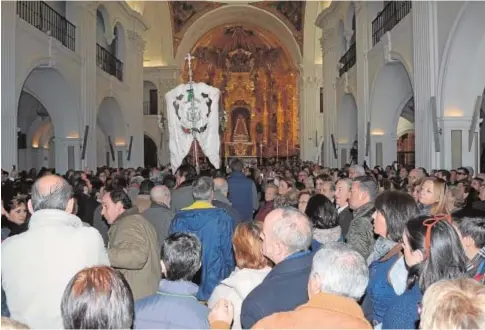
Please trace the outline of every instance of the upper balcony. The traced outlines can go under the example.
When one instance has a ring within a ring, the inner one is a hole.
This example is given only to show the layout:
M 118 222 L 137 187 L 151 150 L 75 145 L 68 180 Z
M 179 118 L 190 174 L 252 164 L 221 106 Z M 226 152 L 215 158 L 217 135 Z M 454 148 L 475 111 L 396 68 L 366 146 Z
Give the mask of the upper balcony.
M 96 53 L 96 60 L 97 64 L 102 70 L 111 75 L 115 77 L 120 81 L 123 81 L 123 63 L 110 52 L 99 44 L 97 44 Z
M 354 41 L 346 52 L 341 58 L 339 61 L 340 67 L 339 72 L 339 76 L 341 76 L 352 68 L 356 63 L 356 45 L 355 41 Z
M 61 42 L 64 46 L 73 51 L 75 51 L 76 40 L 75 39 L 76 27 L 64 17 L 43 1 L 17 1 L 17 15 L 23 20 L 40 30 Z
M 385 33 L 392 30 L 411 10 L 412 6 L 412 1 L 390 1 L 384 8 L 377 16 L 372 23 L 372 28 L 373 46 L 377 44 Z

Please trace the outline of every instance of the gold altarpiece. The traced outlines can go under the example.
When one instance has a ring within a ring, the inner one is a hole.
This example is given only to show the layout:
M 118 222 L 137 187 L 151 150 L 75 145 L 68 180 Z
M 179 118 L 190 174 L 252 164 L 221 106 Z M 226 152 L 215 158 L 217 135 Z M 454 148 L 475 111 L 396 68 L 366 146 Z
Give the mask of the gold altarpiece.
M 298 72 L 287 53 L 276 38 L 267 32 L 245 26 L 225 26 L 214 29 L 201 39 L 192 50 L 194 81 L 203 82 L 218 88 L 221 92 L 220 111 L 225 111 L 226 129 L 221 135 L 221 157 L 249 157 L 260 158 L 293 156 L 299 154 L 299 123 L 297 82 Z M 182 77 L 185 82 L 188 78 L 187 67 L 185 67 Z

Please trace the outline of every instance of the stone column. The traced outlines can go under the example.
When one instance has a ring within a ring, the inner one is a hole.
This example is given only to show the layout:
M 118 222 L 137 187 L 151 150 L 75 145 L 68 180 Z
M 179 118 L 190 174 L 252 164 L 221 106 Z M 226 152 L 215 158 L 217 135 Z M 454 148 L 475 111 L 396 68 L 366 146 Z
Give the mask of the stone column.
M 127 133 L 127 137 L 129 142 L 130 136 L 134 136 L 130 161 L 127 160 L 125 167 L 131 166 L 132 167 L 144 166 L 144 144 L 143 89 L 143 55 L 145 42 L 138 32 L 131 30 L 127 30 L 128 42 L 126 61 L 124 68 L 126 73 L 126 83 L 130 88 L 131 104 L 130 113 L 124 115 L 128 118 Z
M 82 119 L 81 134 L 84 134 L 84 127 L 88 124 L 89 130 L 87 144 L 84 148 L 86 148 L 85 158 L 82 162 L 82 168 L 86 167 L 95 171 L 98 164 L 97 159 L 97 114 L 96 101 L 97 97 L 96 82 L 97 77 L 96 74 L 97 70 L 96 57 L 96 7 L 89 3 L 79 2 L 77 6 L 79 15 L 78 20 L 79 52 L 82 58 L 81 77 L 81 96 L 80 98 Z
M 317 68 L 315 65 L 308 65 L 309 69 L 304 70 L 308 75 L 303 76 L 302 83 L 303 89 L 301 97 L 305 100 L 301 109 L 301 126 L 300 133 L 302 142 L 300 146 L 304 160 L 315 161 L 318 150 L 318 145 L 323 129 L 323 121 L 318 120 L 321 118 L 319 111 L 320 107 L 319 101 L 320 89 L 322 82 L 320 78 L 315 76 L 315 72 Z M 315 132 L 319 132 L 316 135 Z
M 1 121 L 2 125 L 1 132 L 1 168 L 10 172 L 13 165 L 17 165 L 18 160 L 17 151 L 17 115 L 18 101 L 17 97 L 16 84 L 15 42 L 16 34 L 16 2 L 13 1 L 1 2 L 1 12 L 2 24 L 1 35 L 2 39 L 1 56 L 1 60 L 2 68 L 1 73 L 2 85 L 1 89 L 2 93 L 1 102 Z
M 322 38 L 320 39 L 323 52 L 323 75 L 324 109 L 324 158 L 323 163 L 325 167 L 336 167 L 338 162 L 334 155 L 331 139 L 332 133 L 336 139 L 335 131 L 337 123 L 336 108 L 336 92 L 337 66 L 338 60 L 335 47 L 336 41 L 336 35 L 337 31 L 333 28 L 335 25 L 332 19 L 323 30 Z
M 423 167 L 427 169 L 437 168 L 441 168 L 440 155 L 435 150 L 432 125 L 433 125 L 430 102 L 430 97 L 438 94 L 437 93 L 438 73 L 439 69 L 437 23 L 437 2 L 428 1 L 424 2 L 413 2 L 412 14 L 413 32 L 413 57 L 414 79 L 415 124 L 416 166 Z M 450 151 L 444 148 L 445 153 Z
M 359 164 L 363 164 L 364 160 L 369 160 L 365 155 L 367 132 L 367 122 L 370 116 L 369 100 L 370 88 L 367 53 L 371 49 L 372 45 L 371 33 L 370 29 L 371 21 L 368 10 L 368 3 L 364 2 L 355 2 L 356 28 L 356 51 L 357 57 L 356 61 L 357 77 L 357 94 L 356 101 L 358 112 L 357 128 L 358 146 L 358 160 Z

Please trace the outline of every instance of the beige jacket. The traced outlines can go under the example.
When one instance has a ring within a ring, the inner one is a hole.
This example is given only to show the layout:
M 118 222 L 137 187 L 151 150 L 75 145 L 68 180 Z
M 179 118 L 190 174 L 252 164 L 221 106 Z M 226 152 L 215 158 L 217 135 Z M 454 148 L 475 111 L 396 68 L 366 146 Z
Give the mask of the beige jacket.
M 157 290 L 161 276 L 160 254 L 156 231 L 153 227 L 144 217 L 139 214 L 137 208 L 126 211 L 115 220 L 108 233 L 109 238 L 108 249 L 108 256 L 112 267 L 119 269 L 126 279 L 131 288 L 135 300 L 154 294 Z

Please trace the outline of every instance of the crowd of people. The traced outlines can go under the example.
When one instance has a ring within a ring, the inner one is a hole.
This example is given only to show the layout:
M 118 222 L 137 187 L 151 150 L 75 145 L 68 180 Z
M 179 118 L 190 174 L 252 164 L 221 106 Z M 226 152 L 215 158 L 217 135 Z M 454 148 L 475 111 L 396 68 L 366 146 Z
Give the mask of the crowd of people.
M 60 177 L 53 169 L 17 173 L 2 171 L 2 327 L 13 329 L 42 328 L 93 329 L 156 328 L 161 329 L 184 328 L 215 329 L 285 328 L 468 329 L 485 328 L 485 173 L 475 175 L 472 168 L 427 171 L 422 168 L 407 168 L 396 163 L 385 168 L 348 165 L 341 169 L 326 168 L 313 163 L 296 161 L 276 162 L 258 167 L 247 167 L 236 158 L 225 170 L 197 170 L 185 163 L 173 174 L 170 168 L 134 169 L 99 168 L 96 173 L 89 171 L 69 171 Z

